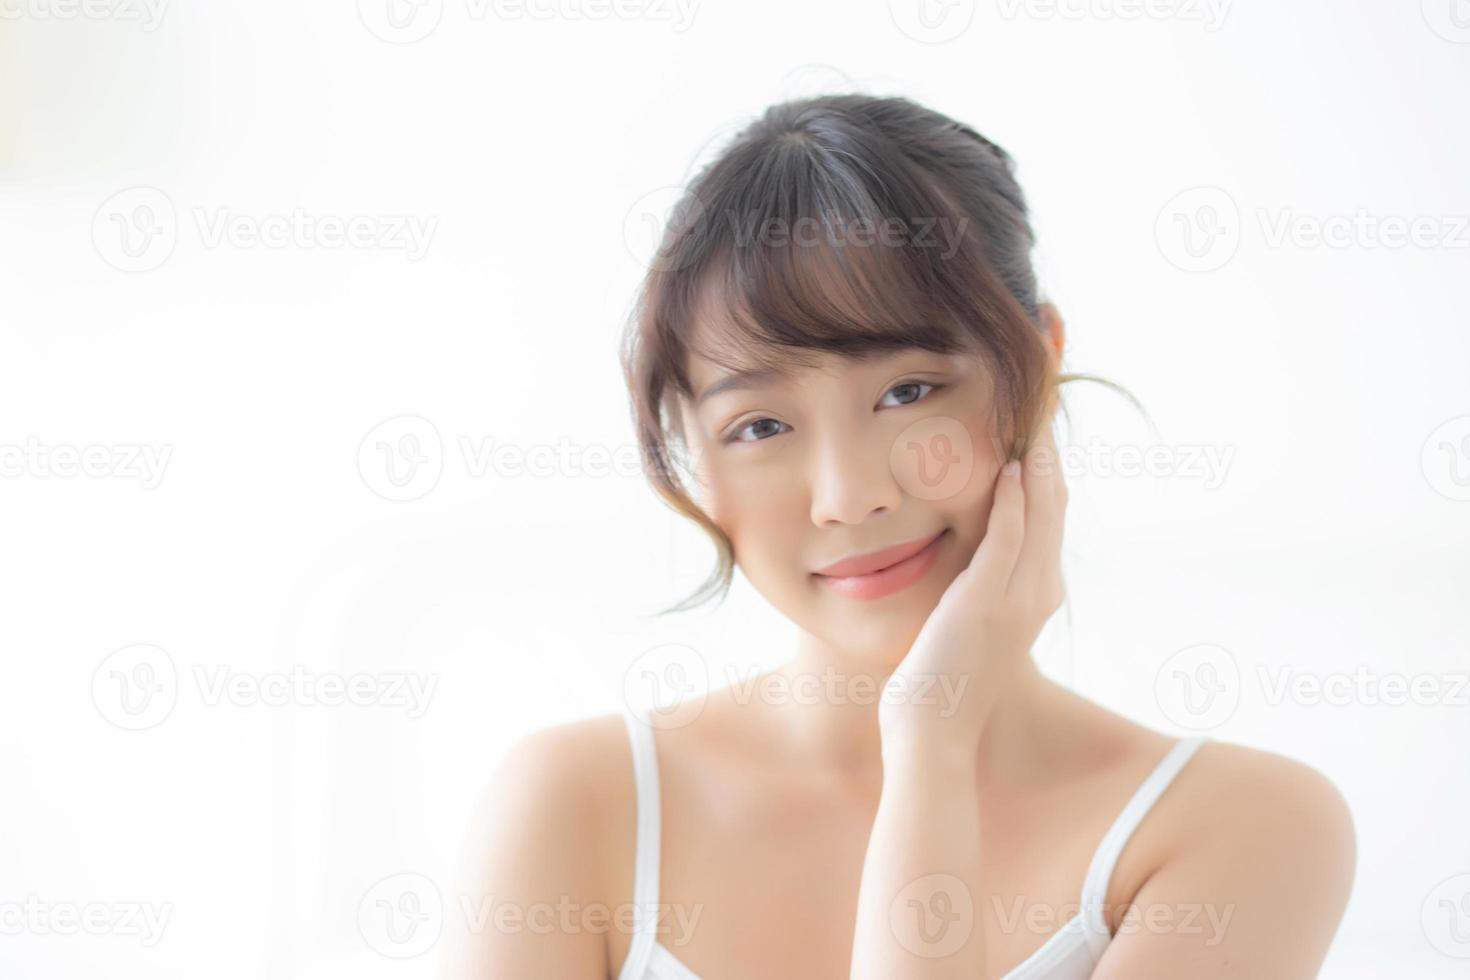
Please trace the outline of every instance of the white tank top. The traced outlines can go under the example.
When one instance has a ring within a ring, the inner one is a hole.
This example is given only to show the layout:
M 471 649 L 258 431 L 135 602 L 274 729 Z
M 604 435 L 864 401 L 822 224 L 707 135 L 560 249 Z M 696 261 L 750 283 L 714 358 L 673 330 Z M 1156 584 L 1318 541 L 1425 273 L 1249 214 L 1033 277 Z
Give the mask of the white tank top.
M 1083 885 L 1079 914 L 1072 917 L 1027 959 L 1005 975 L 1001 980 L 1087 980 L 1112 938 L 1103 914 L 1109 880 L 1119 855 L 1138 824 L 1207 736 L 1197 735 L 1178 740 L 1136 791 L 1103 837 L 1090 862 Z M 629 709 L 623 715 L 631 743 L 637 799 L 634 901 L 637 912 L 636 930 L 617 980 L 701 980 L 656 938 L 659 895 L 660 839 L 659 783 L 653 731 L 648 723 Z

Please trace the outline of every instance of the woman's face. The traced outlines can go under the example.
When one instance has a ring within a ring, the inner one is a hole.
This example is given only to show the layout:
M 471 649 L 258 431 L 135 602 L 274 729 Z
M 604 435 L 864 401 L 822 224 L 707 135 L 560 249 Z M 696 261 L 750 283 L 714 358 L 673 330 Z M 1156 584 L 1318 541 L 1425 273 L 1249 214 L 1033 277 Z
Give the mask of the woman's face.
M 988 374 L 976 356 L 908 349 L 856 358 L 821 354 L 818 367 L 791 367 L 788 375 L 745 377 L 700 356 L 690 359 L 694 398 L 681 406 L 703 507 L 733 542 L 736 562 L 757 591 L 801 628 L 846 654 L 894 665 L 903 657 L 949 583 L 968 565 L 986 529 L 995 479 L 1004 453 L 991 423 L 992 395 Z M 935 543 L 916 557 L 875 575 L 825 577 L 817 573 L 838 561 L 909 544 L 911 552 L 937 536 Z

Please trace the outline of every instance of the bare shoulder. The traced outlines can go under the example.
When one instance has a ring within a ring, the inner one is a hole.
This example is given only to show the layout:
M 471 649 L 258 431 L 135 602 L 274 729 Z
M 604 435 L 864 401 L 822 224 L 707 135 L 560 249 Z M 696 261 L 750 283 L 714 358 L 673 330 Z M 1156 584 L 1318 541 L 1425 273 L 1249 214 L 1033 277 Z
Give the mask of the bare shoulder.
M 1209 832 L 1219 844 L 1290 850 L 1299 854 L 1297 861 L 1315 860 L 1351 872 L 1355 857 L 1355 835 L 1350 809 L 1341 791 L 1324 773 L 1308 764 L 1282 754 L 1212 739 L 1202 744 L 1177 779 L 1178 808 L 1188 816 L 1188 824 Z M 1190 843 L 1190 835 L 1182 835 L 1181 844 Z
M 610 843 L 633 840 L 636 812 L 631 752 L 624 721 L 615 713 L 548 726 L 521 736 L 507 749 L 487 785 L 471 829 L 492 840 L 533 851 L 547 851 L 543 859 L 556 858 L 558 864 L 573 862 L 584 876 L 583 887 L 598 892 L 587 900 L 601 898 L 609 869 L 606 857 L 619 851 Z
M 519 737 L 502 753 L 465 831 L 462 902 L 473 917 L 467 935 L 461 935 L 459 976 L 522 975 L 549 968 L 556 976 L 600 978 L 607 973 L 606 931 L 596 927 L 598 910 L 609 907 L 608 894 L 632 868 L 613 841 L 633 841 L 636 818 L 631 753 L 622 717 L 612 714 L 545 727 Z
M 495 807 L 525 807 L 549 817 L 592 803 L 608 802 L 608 797 L 631 799 L 631 756 L 624 722 L 618 714 L 609 714 L 548 726 L 520 736 L 505 751 L 487 787 L 484 804 Z M 585 823 L 586 813 L 576 815 L 575 823 Z
M 1273 752 L 1213 739 L 1204 742 L 1163 794 L 1150 817 L 1155 829 L 1150 865 L 1132 898 L 1111 919 L 1117 936 L 1095 974 L 1099 979 L 1171 974 L 1198 977 L 1315 976 L 1337 930 L 1351 892 L 1356 863 L 1356 841 L 1351 813 L 1343 794 L 1325 774 L 1304 762 Z M 1164 928 L 1119 928 L 1130 915 L 1135 925 L 1153 920 Z
M 1350 878 L 1355 861 L 1355 835 L 1349 806 L 1339 789 L 1322 771 L 1289 756 L 1210 737 L 1206 738 L 1172 780 L 1145 822 L 1151 860 L 1146 873 L 1207 843 L 1209 851 L 1239 857 L 1246 848 L 1258 854 L 1263 847 L 1294 851 L 1297 861 L 1318 860 Z M 1089 703 L 1084 708 L 1089 743 L 1107 747 L 1103 755 L 1130 785 L 1158 763 L 1178 739 Z

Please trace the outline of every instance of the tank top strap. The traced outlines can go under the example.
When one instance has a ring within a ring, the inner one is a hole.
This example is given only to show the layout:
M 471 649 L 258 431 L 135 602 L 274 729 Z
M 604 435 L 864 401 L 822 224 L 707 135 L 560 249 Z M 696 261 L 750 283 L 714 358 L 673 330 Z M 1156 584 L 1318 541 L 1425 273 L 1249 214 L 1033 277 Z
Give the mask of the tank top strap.
M 657 761 L 653 732 L 649 722 L 633 709 L 624 707 L 623 718 L 630 742 L 636 792 L 636 825 L 634 879 L 634 903 L 635 927 L 628 954 L 619 973 L 619 980 L 635 980 L 644 976 L 656 941 L 660 861 L 660 799 Z
M 1124 847 L 1145 816 L 1200 746 L 1208 740 L 1208 736 L 1196 735 L 1179 739 L 1134 793 L 1102 839 L 1090 863 L 1083 885 L 1081 919 L 1087 944 L 1096 957 L 1112 939 L 1105 916 L 1105 905 L 1109 883 L 1116 863 Z

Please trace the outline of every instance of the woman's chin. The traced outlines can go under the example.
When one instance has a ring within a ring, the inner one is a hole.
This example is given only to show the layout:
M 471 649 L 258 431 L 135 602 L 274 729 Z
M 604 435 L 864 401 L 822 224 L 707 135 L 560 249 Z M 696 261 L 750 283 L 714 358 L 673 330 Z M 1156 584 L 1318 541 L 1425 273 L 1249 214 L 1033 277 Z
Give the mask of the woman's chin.
M 836 647 L 852 657 L 877 664 L 896 666 L 905 656 L 936 607 L 948 583 L 933 581 L 878 602 L 853 601 L 841 596 L 831 596 L 818 613 L 828 621 L 822 631 Z

